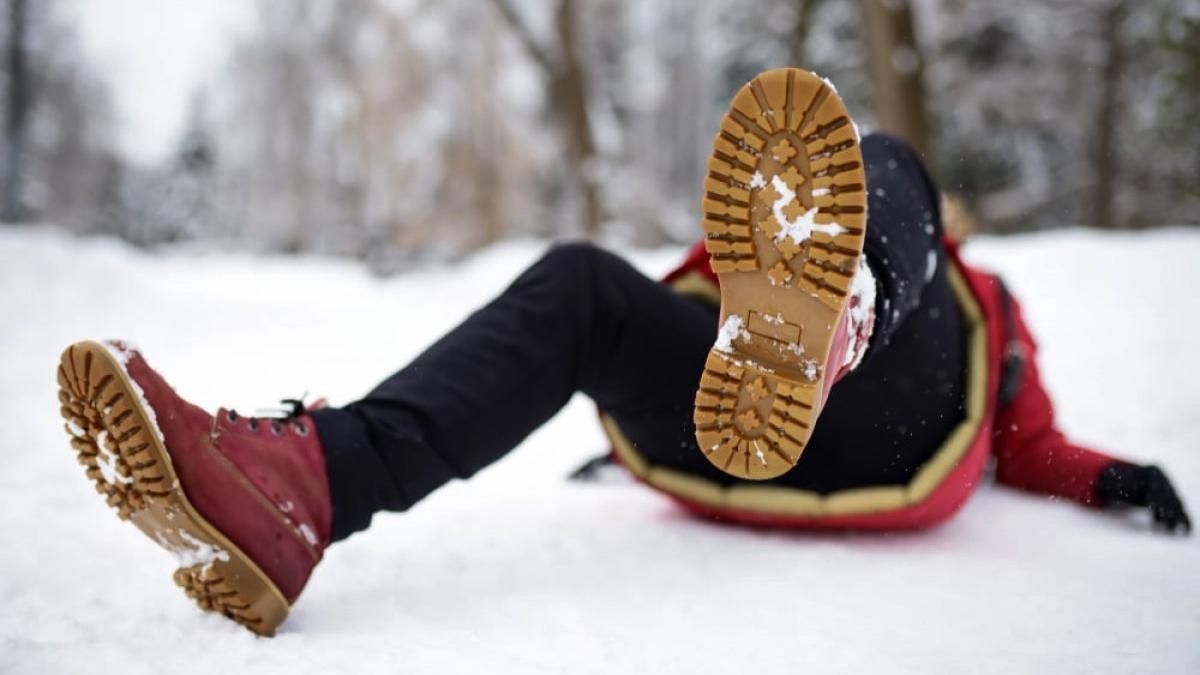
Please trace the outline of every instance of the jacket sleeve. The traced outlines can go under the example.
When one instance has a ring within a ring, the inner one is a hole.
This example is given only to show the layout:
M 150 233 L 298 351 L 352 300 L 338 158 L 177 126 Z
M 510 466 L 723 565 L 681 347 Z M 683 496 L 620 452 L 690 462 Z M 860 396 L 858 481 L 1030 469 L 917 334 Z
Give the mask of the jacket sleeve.
M 1033 492 L 1067 498 L 1091 506 L 1100 506 L 1096 491 L 1096 481 L 1102 471 L 1114 458 L 1086 447 L 1072 443 L 1056 428 L 1053 405 L 1041 382 L 1036 359 L 1036 344 L 1022 317 L 1017 301 L 1009 299 L 1011 335 L 1006 351 L 1006 358 L 1015 353 L 1021 360 L 1014 395 L 1009 401 L 999 401 L 994 430 L 993 451 L 997 460 L 996 478 L 1000 483 Z

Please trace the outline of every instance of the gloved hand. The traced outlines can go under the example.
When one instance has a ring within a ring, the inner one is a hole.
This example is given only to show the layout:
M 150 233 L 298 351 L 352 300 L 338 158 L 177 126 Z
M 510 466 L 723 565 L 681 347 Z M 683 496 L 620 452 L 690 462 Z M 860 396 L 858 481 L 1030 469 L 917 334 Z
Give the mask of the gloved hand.
M 1191 523 L 1183 504 L 1166 475 L 1157 466 L 1141 466 L 1123 462 L 1113 462 L 1104 469 L 1097 480 L 1096 491 L 1102 506 L 1124 504 L 1150 508 L 1154 521 L 1170 532 L 1180 531 L 1185 534 L 1191 531 Z

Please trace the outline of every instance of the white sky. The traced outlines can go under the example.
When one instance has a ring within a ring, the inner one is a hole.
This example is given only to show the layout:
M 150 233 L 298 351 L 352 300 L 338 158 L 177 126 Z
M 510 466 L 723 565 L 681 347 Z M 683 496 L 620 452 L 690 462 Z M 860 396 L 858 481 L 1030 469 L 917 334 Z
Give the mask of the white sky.
M 111 84 L 118 125 L 119 142 L 133 160 L 145 162 L 156 161 L 175 149 L 194 90 L 222 64 L 235 37 L 243 32 L 252 15 L 252 2 L 248 0 L 63 0 L 60 11 L 64 19 L 76 27 L 85 53 L 91 61 L 95 72 Z

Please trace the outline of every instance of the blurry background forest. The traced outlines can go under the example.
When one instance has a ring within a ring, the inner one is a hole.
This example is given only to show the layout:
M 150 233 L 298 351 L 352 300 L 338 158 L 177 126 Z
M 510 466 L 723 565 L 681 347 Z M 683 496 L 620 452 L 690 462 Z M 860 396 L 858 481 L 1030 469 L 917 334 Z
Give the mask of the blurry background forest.
M 144 246 L 191 240 L 253 250 L 308 251 L 364 258 L 385 273 L 414 258 L 453 258 L 502 238 L 580 236 L 644 247 L 694 239 L 707 148 L 728 98 L 757 71 L 796 63 L 832 79 L 864 128 L 897 132 L 922 149 L 945 190 L 957 194 L 983 230 L 1005 232 L 1073 225 L 1126 229 L 1200 222 L 1200 0 L 710 0 L 225 0 L 199 4 L 236 6 L 236 29 L 193 50 L 213 67 L 185 91 L 141 91 L 139 100 L 167 101 L 181 112 L 167 147 L 150 153 L 130 150 L 141 131 L 119 112 L 121 73 L 90 52 L 82 36 L 88 20 L 133 25 L 151 4 L 186 34 L 195 3 L 173 2 L 164 13 L 158 0 L 6 0 L 0 73 L 4 125 L 0 151 L 0 214 L 6 222 L 47 222 L 81 234 L 112 234 Z M 131 31 L 125 48 L 148 63 L 163 57 Z

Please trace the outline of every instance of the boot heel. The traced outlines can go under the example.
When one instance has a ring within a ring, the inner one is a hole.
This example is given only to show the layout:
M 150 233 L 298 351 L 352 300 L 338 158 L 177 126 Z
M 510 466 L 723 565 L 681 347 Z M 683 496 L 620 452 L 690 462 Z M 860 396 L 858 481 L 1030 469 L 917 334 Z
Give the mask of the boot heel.
M 750 479 L 770 478 L 786 472 L 794 466 L 803 450 L 815 417 L 814 402 L 817 389 L 811 384 L 795 380 L 753 361 L 745 360 L 714 350 L 709 354 L 696 397 L 694 417 L 698 444 L 711 462 L 726 472 Z

